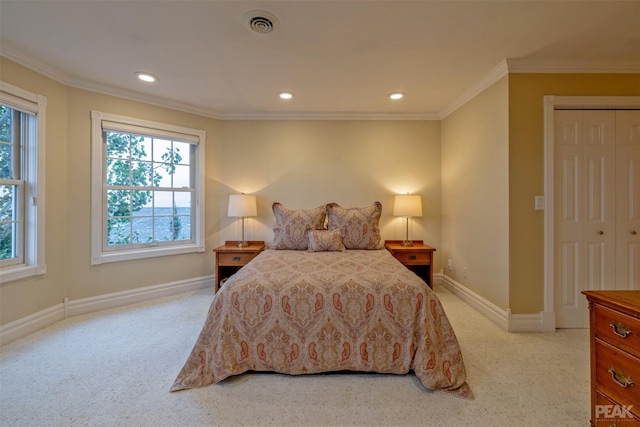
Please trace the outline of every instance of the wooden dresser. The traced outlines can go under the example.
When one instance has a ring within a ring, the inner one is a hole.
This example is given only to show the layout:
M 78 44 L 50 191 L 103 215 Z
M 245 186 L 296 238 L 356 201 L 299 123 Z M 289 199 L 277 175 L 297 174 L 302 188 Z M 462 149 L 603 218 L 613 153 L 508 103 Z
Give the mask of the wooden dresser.
M 618 426 L 640 427 L 640 291 L 584 291 L 589 303 L 590 315 L 591 384 L 591 426 Z

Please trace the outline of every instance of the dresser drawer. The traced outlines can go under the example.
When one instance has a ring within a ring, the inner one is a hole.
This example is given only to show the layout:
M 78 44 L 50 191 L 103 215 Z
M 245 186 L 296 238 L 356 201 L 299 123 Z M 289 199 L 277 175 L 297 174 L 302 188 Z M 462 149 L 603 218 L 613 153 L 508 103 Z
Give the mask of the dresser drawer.
M 634 355 L 640 357 L 640 319 L 632 317 L 624 313 L 596 304 L 594 309 L 595 311 L 595 336 L 615 346 L 619 346 Z
M 257 256 L 257 253 L 219 253 L 218 256 L 218 266 L 243 266 L 247 264 L 251 260 Z
M 619 427 L 640 427 L 640 420 L 627 412 L 628 406 L 624 407 L 615 403 L 598 392 L 596 395 L 596 406 L 594 409 L 595 416 L 593 423 L 595 427 L 610 427 L 614 426 Z
M 633 405 L 631 411 L 635 416 L 640 417 L 640 359 L 610 345 L 596 338 L 595 343 L 596 371 L 596 390 L 609 397 L 616 402 L 624 406 Z M 625 383 L 629 380 L 629 384 L 625 387 L 618 382 Z M 613 370 L 617 374 L 612 374 Z

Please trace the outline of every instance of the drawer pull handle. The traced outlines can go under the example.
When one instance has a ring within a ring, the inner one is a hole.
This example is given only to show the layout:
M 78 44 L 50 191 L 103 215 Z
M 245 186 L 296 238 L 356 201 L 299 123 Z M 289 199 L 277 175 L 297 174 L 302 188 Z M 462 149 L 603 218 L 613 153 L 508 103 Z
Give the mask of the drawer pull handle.
M 614 334 L 620 337 L 625 338 L 629 335 L 630 335 L 632 331 L 628 328 L 624 326 L 624 324 L 620 322 L 618 323 L 612 322 L 610 325 L 612 328 Z
M 239 256 L 233 256 L 233 261 L 235 262 L 239 262 L 241 261 L 241 257 Z
M 626 388 L 629 386 L 633 386 L 634 384 L 633 380 L 629 377 L 625 376 L 623 371 L 621 370 L 619 371 L 615 370 L 612 366 L 608 371 L 612 376 L 613 381 L 619 385 L 620 386 Z
M 417 256 L 415 255 L 409 255 L 408 258 L 410 260 L 416 260 L 417 258 Z

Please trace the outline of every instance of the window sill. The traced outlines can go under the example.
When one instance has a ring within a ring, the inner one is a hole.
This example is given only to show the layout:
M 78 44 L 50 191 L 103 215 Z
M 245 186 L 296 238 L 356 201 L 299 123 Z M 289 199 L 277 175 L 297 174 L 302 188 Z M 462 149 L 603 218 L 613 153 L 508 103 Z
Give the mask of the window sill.
M 23 265 L 8 267 L 0 269 L 0 284 L 1 284 L 18 280 L 39 275 L 42 275 L 46 273 L 46 266 L 27 266 L 23 264 Z
M 178 246 L 170 246 L 166 247 L 125 250 L 114 252 L 104 252 L 98 256 L 92 257 L 91 262 L 92 265 L 96 265 L 115 262 L 127 261 L 131 260 L 152 258 L 164 256 L 203 252 L 205 251 L 204 246 L 198 245 L 182 245 Z

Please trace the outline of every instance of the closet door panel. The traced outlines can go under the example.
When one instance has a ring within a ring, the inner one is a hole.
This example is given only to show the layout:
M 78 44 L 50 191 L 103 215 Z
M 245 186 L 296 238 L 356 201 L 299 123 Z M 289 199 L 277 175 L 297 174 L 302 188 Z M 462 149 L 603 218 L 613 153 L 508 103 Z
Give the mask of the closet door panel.
M 554 115 L 555 124 L 554 201 L 554 227 L 555 233 L 554 252 L 556 256 L 554 276 L 555 288 L 554 296 L 557 327 L 588 328 L 588 312 L 585 299 L 579 295 L 582 290 L 594 290 L 615 289 L 615 199 L 615 111 L 557 110 Z
M 582 233 L 581 185 L 582 165 L 582 113 L 575 111 L 556 111 L 554 116 L 555 122 L 555 138 L 554 205 L 558 207 L 554 212 L 554 219 L 556 234 L 554 245 L 554 251 L 556 258 L 554 275 L 555 289 L 554 296 L 557 324 L 563 327 L 582 327 L 582 307 L 580 295 L 584 278 L 584 266 L 580 259 L 584 252 L 581 239 Z
M 587 251 L 586 255 L 583 259 L 587 268 L 585 280 L 589 290 L 600 290 L 615 289 L 616 277 L 615 271 L 616 229 L 616 160 L 615 156 L 616 144 L 615 111 L 591 110 L 593 111 L 582 111 L 583 139 L 583 171 L 582 184 L 583 202 L 580 209 L 585 213 L 582 225 L 583 241 Z
M 640 110 L 618 110 L 616 116 L 616 184 L 617 188 L 616 223 L 616 288 L 622 290 L 640 290 Z

